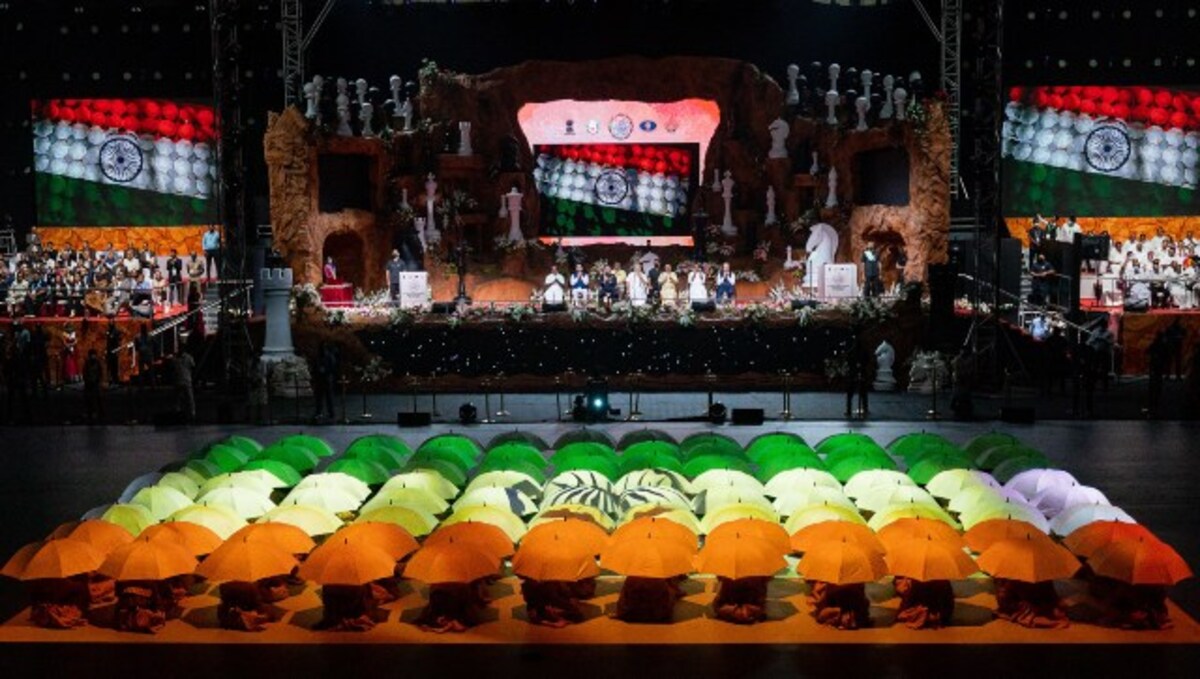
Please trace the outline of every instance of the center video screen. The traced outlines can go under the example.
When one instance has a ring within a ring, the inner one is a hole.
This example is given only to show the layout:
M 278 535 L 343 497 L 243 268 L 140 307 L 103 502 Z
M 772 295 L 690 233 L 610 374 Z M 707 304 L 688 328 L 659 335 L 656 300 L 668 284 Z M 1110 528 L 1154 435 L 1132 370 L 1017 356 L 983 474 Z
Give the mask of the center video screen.
M 601 144 L 555 145 L 548 144 L 535 146 L 536 166 L 533 172 L 539 197 L 542 234 L 565 243 L 626 242 L 641 244 L 648 239 L 654 244 L 691 243 L 689 212 L 693 187 L 698 186 L 699 144 Z

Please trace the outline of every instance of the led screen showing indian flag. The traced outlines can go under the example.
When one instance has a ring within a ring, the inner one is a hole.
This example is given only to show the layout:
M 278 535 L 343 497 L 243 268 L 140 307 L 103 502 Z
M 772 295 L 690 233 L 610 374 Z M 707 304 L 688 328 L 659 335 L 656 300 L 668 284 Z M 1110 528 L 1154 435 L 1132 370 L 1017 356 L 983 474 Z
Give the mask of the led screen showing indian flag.
M 211 105 L 143 98 L 139 99 L 59 99 L 34 102 L 32 126 L 38 226 L 47 227 L 104 226 L 176 226 L 214 223 L 217 202 L 211 200 L 216 174 L 215 116 Z
M 1200 194 L 1197 190 L 1197 173 L 1200 166 L 1200 91 L 1142 87 L 1058 86 L 1054 87 L 1017 87 L 1010 90 L 1003 127 L 1004 212 L 1009 216 L 1052 215 L 1114 218 L 1199 215 Z

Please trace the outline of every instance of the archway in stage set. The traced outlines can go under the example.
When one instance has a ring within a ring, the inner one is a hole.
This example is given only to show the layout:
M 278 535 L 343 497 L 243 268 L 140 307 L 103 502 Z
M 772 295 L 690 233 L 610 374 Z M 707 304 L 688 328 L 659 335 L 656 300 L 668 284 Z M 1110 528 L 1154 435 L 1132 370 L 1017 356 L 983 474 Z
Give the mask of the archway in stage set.
M 364 244 L 359 235 L 353 232 L 341 232 L 329 235 L 324 242 L 323 247 L 322 262 L 328 257 L 332 257 L 340 280 L 353 286 L 355 290 L 362 290 L 365 284 L 364 255 Z

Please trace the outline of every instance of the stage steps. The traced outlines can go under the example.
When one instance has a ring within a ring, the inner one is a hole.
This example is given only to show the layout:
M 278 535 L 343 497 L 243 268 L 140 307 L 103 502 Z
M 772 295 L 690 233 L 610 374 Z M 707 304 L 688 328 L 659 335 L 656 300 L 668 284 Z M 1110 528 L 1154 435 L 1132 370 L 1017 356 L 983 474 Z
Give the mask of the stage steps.
M 203 304 L 204 309 L 203 314 L 203 321 L 206 337 L 211 336 L 216 334 L 219 324 L 220 307 L 217 303 L 220 299 L 220 286 L 216 284 L 211 284 L 205 289 Z

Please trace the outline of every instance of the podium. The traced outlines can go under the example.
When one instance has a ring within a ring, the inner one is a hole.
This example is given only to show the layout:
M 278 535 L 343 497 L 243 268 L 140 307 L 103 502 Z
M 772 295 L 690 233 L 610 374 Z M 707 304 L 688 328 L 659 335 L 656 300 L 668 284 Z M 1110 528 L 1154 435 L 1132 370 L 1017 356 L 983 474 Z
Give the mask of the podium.
M 429 301 L 428 280 L 428 272 L 400 272 L 399 277 L 399 307 L 405 309 L 421 307 Z
M 824 264 L 822 296 L 827 299 L 856 298 L 859 294 L 857 282 L 858 274 L 858 266 L 854 264 L 832 264 Z

